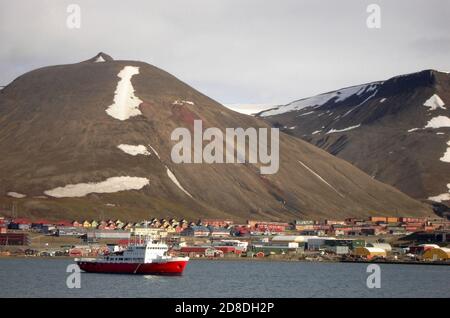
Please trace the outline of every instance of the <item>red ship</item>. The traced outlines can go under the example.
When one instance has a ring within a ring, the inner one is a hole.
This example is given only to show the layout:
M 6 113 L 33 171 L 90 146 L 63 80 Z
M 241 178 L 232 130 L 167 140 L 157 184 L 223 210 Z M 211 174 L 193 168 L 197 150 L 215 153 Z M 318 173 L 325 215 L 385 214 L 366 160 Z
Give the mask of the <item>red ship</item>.
M 77 263 L 82 270 L 86 272 L 97 273 L 138 274 L 171 275 L 181 275 L 185 268 L 189 259 L 188 257 L 175 257 L 168 255 L 168 247 L 166 244 L 154 241 L 150 241 L 144 244 L 136 244 L 130 245 L 124 250 L 114 251 L 108 254 L 102 255 L 97 258 L 88 258 L 76 259 Z

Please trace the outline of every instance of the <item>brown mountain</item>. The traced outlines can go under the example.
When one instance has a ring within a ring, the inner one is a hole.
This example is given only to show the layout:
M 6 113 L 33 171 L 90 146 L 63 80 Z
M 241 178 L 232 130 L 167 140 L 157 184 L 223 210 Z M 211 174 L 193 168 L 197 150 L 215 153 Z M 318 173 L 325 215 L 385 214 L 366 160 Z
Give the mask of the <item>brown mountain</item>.
M 449 73 L 427 70 L 421 72 L 394 77 L 388 80 L 351 87 L 296 101 L 290 104 L 262 112 L 258 115 L 287 132 L 303 139 L 355 165 L 376 179 L 394 186 L 412 197 L 419 199 L 429 199 L 450 203 L 450 77 Z
M 293 218 L 363 216 L 372 214 L 395 215 L 424 215 L 432 213 L 429 208 L 393 188 L 375 180 L 345 161 L 341 160 L 310 144 L 285 134 L 280 134 L 280 170 L 274 175 L 261 175 L 259 167 L 253 164 L 173 164 L 170 155 L 174 143 L 169 137 L 176 127 L 185 127 L 192 131 L 194 119 L 201 119 L 204 127 L 217 127 L 222 131 L 234 127 L 270 127 L 263 120 L 231 111 L 162 70 L 143 62 L 131 61 L 116 61 L 102 53 L 92 59 L 74 64 L 45 67 L 22 75 L 0 92 L 0 204 L 7 208 L 13 201 L 17 204 L 20 215 L 73 218 L 92 217 L 118 217 L 129 220 L 152 216 L 215 217 L 229 217 L 239 220 L 254 218 L 289 220 Z

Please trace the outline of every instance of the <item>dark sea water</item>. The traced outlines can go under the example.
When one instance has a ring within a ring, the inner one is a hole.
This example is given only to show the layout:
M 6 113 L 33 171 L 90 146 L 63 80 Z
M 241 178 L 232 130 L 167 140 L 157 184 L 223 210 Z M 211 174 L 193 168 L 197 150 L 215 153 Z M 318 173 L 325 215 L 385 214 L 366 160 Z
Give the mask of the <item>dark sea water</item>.
M 239 297 L 450 297 L 450 266 L 402 265 L 381 264 L 381 289 L 369 289 L 366 284 L 368 274 L 366 264 L 332 263 L 278 262 L 244 261 L 190 261 L 183 275 L 178 277 L 119 275 L 81 273 L 81 289 L 69 289 L 65 283 L 70 273 L 66 272 L 67 265 L 74 263 L 70 260 L 52 259 L 0 259 L 0 297 L 230 297 L 234 298 Z

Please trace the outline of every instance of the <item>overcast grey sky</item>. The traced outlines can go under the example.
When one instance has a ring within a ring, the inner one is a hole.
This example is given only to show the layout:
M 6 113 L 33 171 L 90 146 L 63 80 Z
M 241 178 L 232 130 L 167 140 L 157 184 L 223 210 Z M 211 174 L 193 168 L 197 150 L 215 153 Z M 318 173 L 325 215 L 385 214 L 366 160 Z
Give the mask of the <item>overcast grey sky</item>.
M 145 61 L 164 69 L 213 98 L 223 103 L 253 103 L 278 104 L 343 87 L 386 78 L 396 75 L 431 68 L 450 71 L 450 1 L 446 0 L 378 0 L 304 0 L 165 0 L 161 1 L 65 0 L 0 0 L 0 85 L 5 85 L 24 72 L 46 65 L 72 63 L 87 59 L 102 51 L 117 59 L 133 59 Z M 378 3 L 381 8 L 381 29 L 370 29 L 366 27 L 367 4 Z M 81 29 L 70 29 L 66 27 L 67 7 L 71 2 L 81 6 Z

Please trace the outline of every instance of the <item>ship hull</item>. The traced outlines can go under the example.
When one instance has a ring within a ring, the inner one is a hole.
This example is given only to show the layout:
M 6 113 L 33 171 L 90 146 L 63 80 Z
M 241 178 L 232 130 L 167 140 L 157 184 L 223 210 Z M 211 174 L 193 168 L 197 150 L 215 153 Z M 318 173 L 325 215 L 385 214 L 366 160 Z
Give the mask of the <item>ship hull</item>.
M 101 262 L 79 261 L 77 262 L 81 270 L 91 273 L 99 273 L 122 274 L 136 274 L 145 275 L 149 274 L 156 275 L 181 275 L 186 267 L 188 260 L 173 260 L 173 261 L 149 263 L 115 263 Z

